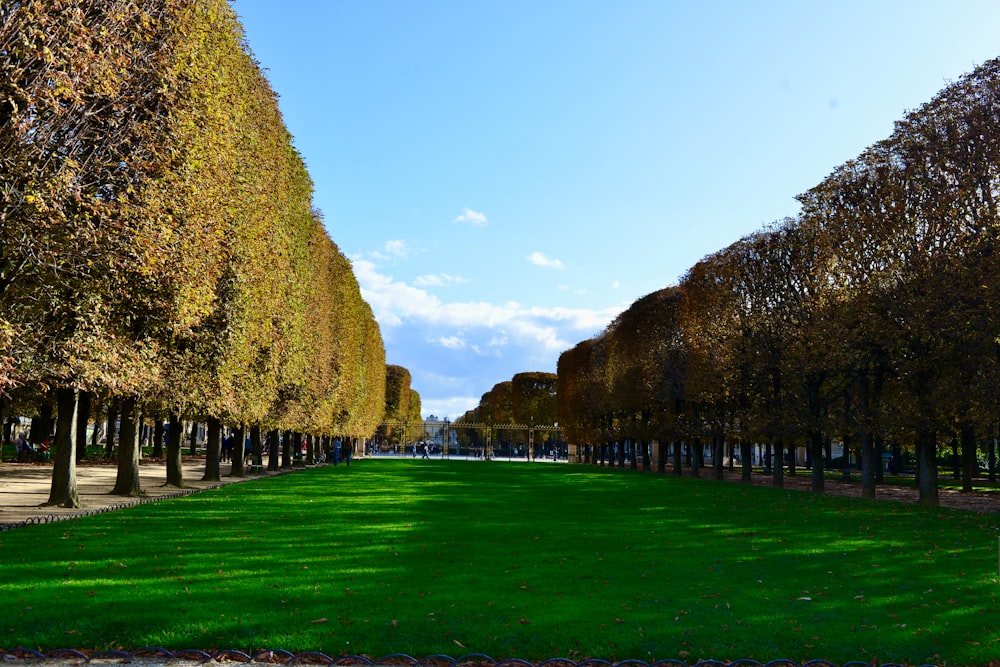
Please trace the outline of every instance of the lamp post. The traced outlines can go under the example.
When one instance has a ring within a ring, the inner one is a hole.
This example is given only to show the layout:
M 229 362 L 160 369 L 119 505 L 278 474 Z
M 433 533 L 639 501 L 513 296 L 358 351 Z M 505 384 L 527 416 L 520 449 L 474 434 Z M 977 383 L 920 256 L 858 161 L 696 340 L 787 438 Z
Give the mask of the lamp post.
M 449 458 L 450 433 L 449 429 L 450 423 L 447 417 L 445 417 L 444 421 L 443 438 L 442 436 L 443 444 L 444 458 Z
M 534 461 L 535 457 L 533 437 L 533 427 L 534 421 L 533 416 L 529 418 L 528 445 L 528 461 Z

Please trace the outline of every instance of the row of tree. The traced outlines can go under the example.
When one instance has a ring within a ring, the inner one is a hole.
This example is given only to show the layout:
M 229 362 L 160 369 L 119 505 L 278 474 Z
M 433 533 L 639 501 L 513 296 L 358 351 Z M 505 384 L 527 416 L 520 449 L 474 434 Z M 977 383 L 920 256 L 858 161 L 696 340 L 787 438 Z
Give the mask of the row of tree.
M 550 431 L 542 431 L 536 439 L 528 426 L 556 424 L 556 374 L 541 372 L 525 372 L 514 375 L 511 380 L 498 383 L 489 391 L 483 394 L 477 407 L 465 413 L 453 423 L 461 444 L 472 447 L 488 447 L 494 444 L 519 445 L 527 446 L 530 440 L 539 445 L 547 443 L 555 434 Z M 521 428 L 511 429 L 502 427 L 516 425 Z
M 558 363 L 558 415 L 570 442 L 606 447 L 607 443 L 634 441 L 649 466 L 650 442 L 659 442 L 661 468 L 672 444 L 675 469 L 680 472 L 682 443 L 730 443 L 742 451 L 743 477 L 749 477 L 750 445 L 763 442 L 774 457 L 774 484 L 782 485 L 784 450 L 804 445 L 811 460 L 813 489 L 822 492 L 825 452 L 832 439 L 861 454 L 864 496 L 874 497 L 882 450 L 909 446 L 915 454 L 921 503 L 938 503 L 938 449 L 950 442 L 960 454 L 965 488 L 970 490 L 981 444 L 994 468 L 1000 386 L 1000 259 L 997 201 L 1000 196 L 1000 61 L 993 60 L 966 75 L 896 124 L 891 136 L 864 151 L 800 197 L 801 213 L 750 235 L 698 262 L 676 285 L 641 298 L 600 335 L 564 352 Z
M 420 394 L 411 387 L 412 377 L 410 371 L 404 367 L 390 364 L 386 369 L 384 425 L 379 434 L 381 439 L 387 443 L 399 444 L 404 443 L 414 435 L 412 429 L 416 428 L 421 431 L 415 437 L 422 438 L 422 408 Z
M 76 505 L 74 432 L 82 391 L 104 406 L 115 400 L 121 419 L 118 493 L 138 493 L 136 420 L 140 414 L 208 422 L 210 457 L 217 454 L 220 424 L 317 434 L 370 435 L 382 419 L 385 405 L 385 353 L 379 328 L 347 261 L 325 231 L 321 215 L 311 207 L 312 183 L 281 117 L 275 94 L 245 44 L 241 26 L 226 0 L 21 0 L 0 4 L 0 388 L 6 413 L 27 414 L 31 406 L 54 404 L 57 426 L 51 504 Z M 180 428 L 171 428 L 167 451 L 168 483 L 180 480 Z

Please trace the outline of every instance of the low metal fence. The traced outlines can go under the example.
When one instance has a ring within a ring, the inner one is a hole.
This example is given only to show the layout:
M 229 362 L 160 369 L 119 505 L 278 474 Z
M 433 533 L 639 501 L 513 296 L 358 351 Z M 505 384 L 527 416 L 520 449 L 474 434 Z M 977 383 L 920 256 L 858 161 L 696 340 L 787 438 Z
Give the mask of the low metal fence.
M 802 662 L 786 659 L 779 659 L 763 662 L 751 659 L 727 660 L 701 660 L 691 663 L 673 659 L 667 659 L 650 662 L 639 660 L 626 660 L 615 662 L 593 658 L 578 660 L 566 658 L 553 658 L 542 661 L 530 661 L 518 658 L 496 659 L 483 654 L 467 654 L 457 658 L 441 654 L 433 655 L 420 659 L 402 653 L 388 655 L 376 659 L 361 655 L 347 655 L 331 656 L 321 652 L 294 652 L 278 649 L 263 649 L 252 653 L 234 649 L 205 651 L 192 649 L 175 651 L 160 647 L 146 647 L 134 651 L 112 650 L 85 652 L 73 649 L 61 649 L 45 652 L 22 648 L 7 650 L 0 648 L 0 663 L 80 665 L 117 663 L 122 664 L 132 663 L 169 665 L 222 663 L 231 662 L 256 665 L 325 665 L 331 667 L 913 667 L 897 663 L 877 663 L 870 661 L 856 661 L 837 663 L 825 660 L 810 660 Z

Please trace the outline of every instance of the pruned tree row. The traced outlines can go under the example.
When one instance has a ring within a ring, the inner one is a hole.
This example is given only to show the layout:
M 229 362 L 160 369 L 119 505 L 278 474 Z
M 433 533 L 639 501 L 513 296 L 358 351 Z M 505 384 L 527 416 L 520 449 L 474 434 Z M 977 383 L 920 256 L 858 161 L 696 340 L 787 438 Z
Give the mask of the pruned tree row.
M 488 392 L 483 395 L 478 406 L 464 414 L 454 422 L 460 444 L 488 452 L 493 448 L 516 451 L 527 457 L 537 457 L 536 449 L 549 447 L 556 436 L 552 431 L 535 431 L 532 426 L 551 426 L 557 423 L 557 374 L 541 372 L 524 372 L 514 375 L 511 380 L 498 383 Z M 502 428 L 513 424 L 518 428 Z
M 236 15 L 225 0 L 23 0 L 0 9 L 0 391 L 7 414 L 48 414 L 53 403 L 58 422 L 51 504 L 77 505 L 72 465 L 76 452 L 79 396 L 120 418 L 118 493 L 137 494 L 137 424 L 142 416 L 172 423 L 167 442 L 167 481 L 180 485 L 181 419 L 208 422 L 210 461 L 222 423 L 248 433 L 282 431 L 314 435 L 368 436 L 381 420 L 385 387 L 385 360 L 381 334 L 347 261 L 325 231 L 320 214 L 311 208 L 312 182 L 282 120 L 275 94 L 248 49 Z M 242 472 L 242 457 L 234 457 L 234 473 Z
M 818 185 L 800 196 L 801 213 L 760 230 L 703 259 L 689 270 L 679 284 L 639 299 L 600 335 L 563 353 L 559 362 L 559 417 L 571 442 L 582 444 L 591 462 L 609 461 L 620 442 L 635 447 L 631 460 L 648 466 L 655 441 L 661 470 L 672 455 L 676 472 L 688 461 L 697 475 L 701 451 L 708 446 L 718 475 L 724 459 L 740 458 L 748 478 L 752 447 L 759 448 L 779 487 L 785 473 L 795 474 L 794 451 L 805 451 L 815 491 L 822 491 L 832 441 L 861 459 L 864 496 L 873 498 L 886 458 L 896 470 L 902 455 L 911 452 L 922 503 L 937 504 L 940 456 L 949 452 L 955 473 L 968 491 L 981 456 L 994 476 L 1000 400 L 1000 255 L 997 199 L 1000 194 L 1000 61 L 993 60 L 960 79 L 896 124 L 892 135 L 838 168 Z

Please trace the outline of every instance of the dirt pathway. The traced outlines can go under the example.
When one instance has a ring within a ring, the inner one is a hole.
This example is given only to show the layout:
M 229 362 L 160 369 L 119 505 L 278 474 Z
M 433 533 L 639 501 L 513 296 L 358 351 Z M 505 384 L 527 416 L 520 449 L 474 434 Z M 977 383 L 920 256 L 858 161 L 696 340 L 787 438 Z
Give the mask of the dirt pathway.
M 228 477 L 230 464 L 222 463 L 222 479 L 218 482 L 201 482 L 205 469 L 204 458 L 183 458 L 184 489 L 164 486 L 166 475 L 164 461 L 145 461 L 140 464 L 140 485 L 145 494 L 141 499 L 109 495 L 116 482 L 117 465 L 105 463 L 86 463 L 77 467 L 77 483 L 82 508 L 41 507 L 50 497 L 52 464 L 0 463 L 0 528 L 29 521 L 44 522 L 88 514 L 133 505 L 153 499 L 169 497 L 262 477 L 258 475 L 240 478 Z

